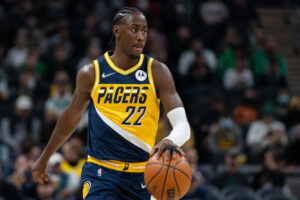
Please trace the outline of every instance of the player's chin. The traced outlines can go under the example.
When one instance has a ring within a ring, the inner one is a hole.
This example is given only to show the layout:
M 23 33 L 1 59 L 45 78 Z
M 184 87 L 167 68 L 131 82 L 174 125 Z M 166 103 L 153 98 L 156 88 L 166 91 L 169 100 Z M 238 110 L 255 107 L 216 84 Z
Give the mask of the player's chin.
M 140 54 L 142 53 L 134 53 L 130 54 L 130 57 L 133 59 L 139 59 L 140 58 Z

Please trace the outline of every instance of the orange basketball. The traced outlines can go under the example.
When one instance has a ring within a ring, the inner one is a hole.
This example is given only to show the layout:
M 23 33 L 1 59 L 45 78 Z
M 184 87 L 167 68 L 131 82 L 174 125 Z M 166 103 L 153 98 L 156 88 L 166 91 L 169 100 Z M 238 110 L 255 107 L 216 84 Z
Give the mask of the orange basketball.
M 192 175 L 189 163 L 184 156 L 177 155 L 175 160 L 171 155 L 169 160 L 166 162 L 165 156 L 166 152 L 163 152 L 162 156 L 158 160 L 155 153 L 149 160 L 145 168 L 144 176 L 144 180 L 147 188 L 150 193 L 158 200 L 170 200 L 168 199 L 176 200 L 182 198 L 188 191 L 190 187 Z

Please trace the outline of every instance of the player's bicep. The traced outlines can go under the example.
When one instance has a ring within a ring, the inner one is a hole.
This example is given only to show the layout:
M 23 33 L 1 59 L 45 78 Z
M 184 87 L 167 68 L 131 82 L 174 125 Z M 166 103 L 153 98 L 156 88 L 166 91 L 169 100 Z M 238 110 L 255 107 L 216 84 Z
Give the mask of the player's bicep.
M 88 65 L 84 67 L 78 72 L 76 79 L 76 87 L 74 91 L 72 102 L 70 104 L 68 109 L 70 109 L 73 113 L 75 112 L 79 114 L 83 113 L 86 109 L 89 104 L 90 98 L 90 93 L 92 89 L 94 82 L 94 69 L 93 65 Z
M 157 62 L 153 67 L 153 76 L 155 83 L 156 89 L 158 93 L 158 95 L 162 102 L 165 112 L 167 113 L 175 108 L 179 107 L 183 107 L 183 104 L 176 90 L 174 81 L 171 73 L 167 66 L 162 63 Z

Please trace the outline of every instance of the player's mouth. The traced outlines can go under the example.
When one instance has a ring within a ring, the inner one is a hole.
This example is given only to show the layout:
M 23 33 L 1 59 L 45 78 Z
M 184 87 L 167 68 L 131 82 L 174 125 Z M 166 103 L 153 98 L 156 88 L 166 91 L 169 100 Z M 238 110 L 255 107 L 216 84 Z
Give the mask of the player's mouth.
M 143 46 L 141 45 L 134 45 L 133 47 L 134 51 L 140 54 L 140 52 L 141 54 L 143 50 Z

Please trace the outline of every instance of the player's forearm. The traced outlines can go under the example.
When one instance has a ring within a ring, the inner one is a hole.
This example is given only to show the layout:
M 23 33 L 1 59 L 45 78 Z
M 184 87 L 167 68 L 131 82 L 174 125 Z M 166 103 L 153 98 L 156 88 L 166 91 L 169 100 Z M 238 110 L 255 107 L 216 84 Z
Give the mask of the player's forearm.
M 169 136 L 166 137 L 166 139 L 170 139 L 173 143 L 180 147 L 181 146 L 187 141 L 189 140 L 190 136 L 190 127 L 188 122 L 187 119 L 184 108 L 183 107 L 179 107 L 170 111 L 167 115 L 173 128 L 173 129 L 169 135 Z
M 53 153 L 57 151 L 60 146 L 70 137 L 75 130 L 80 121 L 81 117 L 81 115 L 72 111 L 72 110 L 69 106 L 63 113 L 58 120 L 50 139 L 45 149 L 42 154 L 41 159 L 48 160 Z

